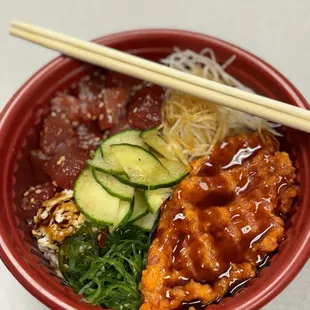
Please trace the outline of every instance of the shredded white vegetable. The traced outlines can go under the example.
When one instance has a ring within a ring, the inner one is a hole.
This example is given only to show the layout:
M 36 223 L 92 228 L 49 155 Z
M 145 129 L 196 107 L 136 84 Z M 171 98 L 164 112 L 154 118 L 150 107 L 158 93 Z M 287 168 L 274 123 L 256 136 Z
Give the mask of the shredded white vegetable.
M 255 116 L 250 115 L 242 112 L 223 107 L 199 98 L 173 90 L 167 94 L 167 99 L 162 109 L 162 117 L 161 134 L 165 141 L 171 145 L 179 159 L 186 164 L 192 160 L 199 157 L 208 155 L 215 144 L 226 137 L 245 131 L 259 131 L 266 130 L 275 135 L 281 135 L 274 129 L 280 126 Z M 202 50 L 199 54 L 190 50 L 181 51 L 180 49 L 176 48 L 174 53 L 165 58 L 161 62 L 173 68 L 186 72 L 194 74 L 234 87 L 248 91 L 253 92 L 225 71 L 226 68 L 236 59 L 235 54 L 222 65 L 218 64 L 213 50 L 208 48 Z

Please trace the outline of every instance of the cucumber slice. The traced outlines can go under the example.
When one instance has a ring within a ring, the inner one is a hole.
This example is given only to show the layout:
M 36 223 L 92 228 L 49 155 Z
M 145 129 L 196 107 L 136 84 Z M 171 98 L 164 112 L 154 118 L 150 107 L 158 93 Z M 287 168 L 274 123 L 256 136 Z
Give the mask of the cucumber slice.
M 85 169 L 78 177 L 74 184 L 74 199 L 76 204 L 85 215 L 92 220 L 96 221 L 100 224 L 104 224 L 113 225 L 117 220 L 119 213 L 119 206 L 120 200 L 117 198 L 112 196 L 99 185 L 95 179 L 92 173 L 91 169 Z
M 107 174 L 111 170 L 109 165 L 103 160 L 100 147 L 95 151 L 94 156 L 91 160 L 87 160 L 87 165 L 94 169 L 99 170 L 97 171 L 107 172 Z
M 189 172 L 187 168 L 184 164 L 179 161 L 169 160 L 160 156 L 157 156 L 158 159 L 167 170 L 169 171 L 170 177 L 178 177 L 183 174 L 188 174 Z
M 158 210 L 155 214 L 149 213 L 143 217 L 134 222 L 133 224 L 138 227 L 144 230 L 148 231 L 152 231 L 154 227 L 156 224 L 159 213 L 159 211 Z
M 121 179 L 125 180 L 129 180 L 132 184 L 137 185 L 143 185 L 149 187 L 157 183 L 161 180 L 165 180 L 169 177 L 169 173 L 163 166 L 157 158 L 152 154 L 139 146 L 127 144 L 117 144 L 110 147 L 115 157 L 122 167 L 126 173 L 127 177 Z
M 137 130 L 126 130 L 111 137 L 102 142 L 100 146 L 103 159 L 106 165 L 109 169 L 104 172 L 112 174 L 124 174 L 124 171 L 122 167 L 116 159 L 113 154 L 110 147 L 112 145 L 125 143 L 131 145 L 137 145 L 145 149 L 149 149 L 149 148 L 140 137 L 141 131 Z M 105 167 L 102 168 L 105 169 Z
M 170 181 L 169 186 L 172 186 L 177 184 L 181 182 L 181 181 L 189 172 L 188 168 L 182 163 L 178 161 L 174 161 L 168 160 L 162 157 L 157 156 L 159 157 L 157 157 L 162 164 L 169 172 L 169 177 Z
M 146 201 L 145 202 L 144 194 L 141 192 L 137 190 L 136 189 L 134 196 L 134 203 L 133 212 L 130 219 L 130 222 L 136 221 L 138 219 L 144 216 L 149 212 Z
M 188 173 L 187 168 L 180 162 L 168 160 L 160 156 L 157 158 L 152 154 L 140 147 L 126 144 L 121 144 L 119 145 L 112 145 L 111 148 L 114 155 L 121 165 L 126 173 L 126 175 L 121 175 L 115 176 L 119 181 L 137 188 L 154 189 L 169 187 L 179 183 Z
M 160 207 L 165 200 L 170 196 L 173 190 L 172 188 L 160 188 L 162 189 L 152 190 L 146 190 L 145 193 L 145 197 L 149 210 L 153 213 L 157 212 Z
M 125 225 L 128 222 L 132 215 L 133 209 L 133 202 L 123 201 L 121 200 L 119 203 L 119 212 L 117 218 L 115 222 L 112 227 L 111 225 L 109 228 L 110 232 L 114 231 L 117 227 Z
M 120 182 L 117 178 L 109 174 L 104 173 L 100 171 L 95 171 L 94 169 L 93 173 L 96 180 L 109 194 L 123 200 L 131 202 L 133 198 L 134 194 L 134 188 L 130 186 Z
M 133 187 L 139 189 L 149 189 L 149 186 L 147 186 L 143 184 L 136 183 L 132 181 L 125 175 L 115 175 L 116 178 L 122 183 Z
M 174 152 L 171 148 L 171 146 L 162 139 L 158 134 L 158 127 L 156 127 L 151 129 L 143 131 L 140 135 L 144 142 L 152 148 L 157 152 L 169 160 L 173 160 L 177 161 L 177 159 L 174 154 Z

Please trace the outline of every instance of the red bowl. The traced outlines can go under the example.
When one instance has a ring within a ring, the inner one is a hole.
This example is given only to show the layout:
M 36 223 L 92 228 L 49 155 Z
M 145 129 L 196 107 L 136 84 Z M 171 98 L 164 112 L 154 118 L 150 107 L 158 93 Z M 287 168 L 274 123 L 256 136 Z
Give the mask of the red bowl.
M 2 111 L 0 119 L 0 151 L 1 155 L 0 168 L 2 172 L 0 180 L 0 246 L 1 258 L 11 272 L 26 289 L 50 308 L 55 309 L 96 309 L 80 301 L 81 297 L 75 294 L 70 288 L 65 286 L 49 271 L 47 263 L 37 249 L 26 222 L 24 214 L 19 206 L 22 192 L 35 182 L 32 168 L 29 161 L 29 151 L 38 145 L 40 123 L 51 99 L 57 90 L 65 88 L 91 70 L 91 67 L 66 57 L 58 57 L 35 74 L 21 87 Z M 271 258 L 269 266 L 262 269 L 257 278 L 253 279 L 246 288 L 240 290 L 232 297 L 227 297 L 218 304 L 209 306 L 210 309 L 258 309 L 280 293 L 298 273 L 309 258 L 310 246 L 310 190 L 310 169 L 308 157 L 310 150 L 310 135 L 291 129 L 285 129 L 284 149 L 288 150 L 297 169 L 298 181 L 300 185 L 300 196 L 294 205 L 292 217 L 289 222 L 286 237 L 279 249 Z M 252 88 L 258 93 L 304 108 L 308 108 L 307 102 L 293 85 L 283 76 L 273 68 L 255 56 L 235 46 L 212 37 L 191 32 L 172 30 L 138 30 L 111 35 L 98 39 L 97 42 L 122 50 L 128 51 L 153 60 L 157 60 L 172 52 L 173 47 L 187 48 L 198 51 L 205 47 L 211 47 L 215 52 L 220 63 L 234 54 L 237 58 L 228 71 L 243 83 Z

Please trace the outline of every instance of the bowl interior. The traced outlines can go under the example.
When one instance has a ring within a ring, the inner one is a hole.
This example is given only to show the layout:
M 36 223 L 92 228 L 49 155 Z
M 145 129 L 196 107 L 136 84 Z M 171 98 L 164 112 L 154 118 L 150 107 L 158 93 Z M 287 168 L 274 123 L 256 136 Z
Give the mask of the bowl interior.
M 29 150 L 37 148 L 42 120 L 48 109 L 49 101 L 57 91 L 65 88 L 95 68 L 61 56 L 39 71 L 19 90 L 2 113 L 0 121 L 0 150 L 2 159 L 0 163 L 1 175 L 0 199 L 1 203 L 0 209 L 1 257 L 9 269 L 26 288 L 49 307 L 55 309 L 92 309 L 96 308 L 79 301 L 80 297 L 67 287 L 49 270 L 47 262 L 38 250 L 28 225 L 31 214 L 26 214 L 20 207 L 22 195 L 28 187 L 44 180 L 45 177 L 32 167 L 29 158 Z M 228 297 L 218 304 L 208 308 L 243 309 L 257 309 L 281 291 L 298 272 L 309 257 L 310 223 L 310 209 L 308 205 L 310 199 L 308 191 L 310 170 L 307 154 L 310 150 L 310 140 L 309 135 L 291 129 L 283 128 L 282 148 L 288 151 L 296 167 L 301 196 L 294 204 L 291 220 L 287 223 L 287 236 L 276 254 L 272 256 L 267 267 L 260 272 L 258 277 L 250 282 L 247 287 L 239 290 L 233 298 Z M 157 61 L 171 53 L 175 46 L 184 49 L 189 48 L 196 51 L 209 47 L 213 49 L 217 57 L 218 62 L 222 63 L 235 53 L 237 57 L 227 71 L 246 85 L 260 94 L 299 106 L 307 108 L 307 103 L 299 93 L 282 75 L 254 56 L 234 46 L 211 37 L 188 32 L 168 30 L 147 30 L 123 33 L 101 38 L 97 42 L 130 52 L 149 59 Z

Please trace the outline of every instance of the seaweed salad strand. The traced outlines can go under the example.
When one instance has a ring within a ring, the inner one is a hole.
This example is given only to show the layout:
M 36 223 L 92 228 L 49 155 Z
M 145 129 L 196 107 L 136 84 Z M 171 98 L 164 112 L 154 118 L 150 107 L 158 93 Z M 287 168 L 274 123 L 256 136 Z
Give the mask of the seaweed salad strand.
M 62 273 L 68 283 L 78 294 L 82 294 L 86 301 L 98 306 L 108 307 L 119 310 L 124 309 L 138 309 L 142 301 L 138 288 L 141 279 L 141 275 L 146 263 L 146 256 L 151 240 L 152 232 L 147 232 L 130 225 L 118 229 L 111 234 L 108 234 L 106 228 L 94 226 L 95 224 L 87 223 L 73 236 L 67 239 L 62 245 L 59 252 L 59 266 Z

